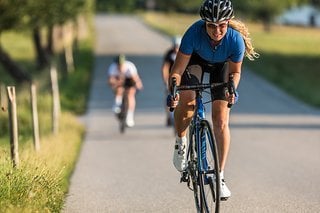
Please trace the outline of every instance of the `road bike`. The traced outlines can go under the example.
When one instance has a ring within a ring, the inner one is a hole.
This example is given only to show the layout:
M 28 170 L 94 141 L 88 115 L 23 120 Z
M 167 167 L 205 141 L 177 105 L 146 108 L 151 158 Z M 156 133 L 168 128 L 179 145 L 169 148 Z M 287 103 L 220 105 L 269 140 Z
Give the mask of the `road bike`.
M 123 94 L 121 108 L 120 106 L 120 111 L 117 115 L 117 117 L 119 121 L 119 127 L 120 133 L 124 133 L 127 126 L 126 122 L 128 107 L 128 92 L 126 87 L 125 90 Z
M 195 91 L 196 97 L 196 103 L 194 115 L 188 129 L 189 132 L 188 137 L 187 160 L 187 169 L 182 174 L 180 182 L 186 182 L 188 186 L 194 193 L 195 204 L 197 212 L 214 212 L 218 213 L 220 208 L 220 177 L 219 158 L 216 140 L 212 132 L 211 125 L 205 117 L 205 108 L 202 99 L 202 93 L 207 89 L 216 89 L 219 87 L 227 87 L 230 94 L 234 94 L 235 88 L 234 90 L 233 76 L 229 75 L 229 82 L 225 83 L 201 84 L 185 86 L 176 86 L 176 81 L 173 77 L 172 95 L 174 98 L 178 91 L 187 90 L 191 90 Z M 228 103 L 229 109 L 232 105 Z
M 129 104 L 129 90 L 133 87 L 135 87 L 135 83 L 132 78 L 125 78 L 123 81 L 123 85 L 122 85 L 124 89 L 122 97 L 122 102 L 120 108 L 120 112 L 116 114 L 119 121 L 119 125 L 120 133 L 124 133 L 126 129 L 128 126 L 127 120 Z M 137 92 L 138 94 L 138 91 Z

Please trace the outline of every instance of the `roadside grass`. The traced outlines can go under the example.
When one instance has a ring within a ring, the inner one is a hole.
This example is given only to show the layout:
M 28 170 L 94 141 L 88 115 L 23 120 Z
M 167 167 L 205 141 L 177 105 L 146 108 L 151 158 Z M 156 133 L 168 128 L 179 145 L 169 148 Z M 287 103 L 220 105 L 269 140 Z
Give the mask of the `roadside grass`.
M 60 212 L 62 208 L 69 184 L 69 179 L 78 156 L 85 131 L 84 127 L 76 117 L 86 111 L 86 101 L 90 84 L 93 61 L 93 56 L 92 52 L 93 42 L 92 37 L 79 42 L 79 46 L 74 55 L 76 64 L 76 70 L 67 76 L 63 76 L 62 71 L 58 69 L 61 109 L 61 116 L 59 120 L 59 133 L 55 135 L 52 132 L 52 126 L 51 109 L 52 111 L 51 89 L 49 79 L 49 70 L 35 71 L 33 47 L 32 47 L 29 33 L 13 32 L 8 32 L 1 35 L 1 41 L 5 48 L 9 53 L 19 64 L 22 67 L 32 74 L 34 78 L 34 82 L 37 86 L 39 122 L 40 128 L 40 144 L 41 148 L 39 152 L 35 151 L 33 146 L 32 123 L 30 102 L 29 85 L 22 85 L 16 86 L 19 139 L 19 150 L 20 164 L 18 168 L 13 168 L 10 157 L 10 152 L 8 118 L 8 113 L 0 110 L 0 212 Z M 6 85 L 16 85 L 13 80 L 0 66 L 0 82 Z
M 290 94 L 308 104 L 320 108 L 320 96 L 315 93 L 320 90 L 320 85 L 318 82 L 320 75 L 319 69 L 320 65 L 320 41 L 320 29 L 310 28 L 280 26 L 274 25 L 270 33 L 264 32 L 262 26 L 258 24 L 251 24 L 249 25 L 256 49 L 260 54 L 260 58 L 254 62 L 245 63 L 250 69 L 264 77 Z
M 320 85 L 317 81 L 320 77 L 319 66 L 320 68 L 320 51 L 318 47 L 320 47 L 320 29 L 273 25 L 270 32 L 265 32 L 261 23 L 253 23 L 244 21 L 248 26 L 256 51 L 260 54 L 260 58 L 253 62 L 246 59 L 244 62 L 244 66 L 257 73 L 284 90 L 289 94 L 303 101 L 308 104 L 316 107 L 320 107 L 320 96 L 315 94 L 320 89 Z M 164 13 L 148 12 L 139 15 L 145 22 L 160 32 L 170 35 L 183 34 L 185 31 L 194 21 L 199 19 L 199 15 L 190 15 L 170 13 L 168 14 Z
M 61 127 L 61 132 L 57 135 L 49 135 L 42 137 L 41 149 L 39 153 L 33 152 L 32 140 L 26 141 L 20 148 L 20 164 L 18 168 L 12 168 L 8 146 L 1 147 L 0 168 L 1 166 L 0 177 L 0 201 L 1 211 L 8 212 L 59 212 L 63 206 L 65 194 L 68 188 L 68 181 L 76 161 L 81 144 L 84 129 L 71 114 L 64 113 L 62 118 Z

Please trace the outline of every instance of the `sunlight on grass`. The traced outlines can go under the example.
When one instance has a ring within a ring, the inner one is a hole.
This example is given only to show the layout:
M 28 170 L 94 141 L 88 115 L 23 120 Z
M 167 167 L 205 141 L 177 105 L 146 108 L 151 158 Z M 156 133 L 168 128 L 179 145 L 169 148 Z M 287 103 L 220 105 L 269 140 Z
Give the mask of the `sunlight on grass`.
M 158 30 L 167 34 L 172 35 L 176 35 L 180 34 L 182 35 L 190 24 L 194 22 L 195 20 L 199 19 L 197 15 L 188 15 L 173 13 L 163 13 L 151 12 L 140 14 L 143 18 L 145 22 L 151 25 Z
M 313 55 L 320 55 L 320 50 L 316 47 L 320 47 L 320 29 L 296 27 L 280 26 L 275 25 L 271 27 L 271 32 L 264 32 L 262 24 L 255 24 L 249 23 L 248 26 L 253 39 L 254 44 L 256 48 L 265 52 L 270 52 L 288 54 L 303 54 L 312 56 Z
M 1 44 L 3 47 L 5 51 L 9 53 L 11 57 L 17 60 L 32 60 L 35 56 L 35 54 L 33 44 L 31 38 L 32 40 L 32 35 L 27 33 L 12 32 L 10 31 L 8 32 L 4 32 L 1 36 Z
M 61 120 L 61 129 L 59 134 L 46 136 L 42 138 L 41 149 L 38 153 L 34 152 L 32 141 L 24 145 L 20 152 L 20 166 L 16 169 L 12 168 L 9 151 L 7 146 L 0 147 L 0 205 L 2 210 L 6 209 L 7 212 L 36 212 L 40 210 L 46 212 L 59 212 L 62 207 L 64 198 L 68 185 L 68 181 L 77 158 L 79 151 L 84 131 L 83 127 L 71 114 L 63 113 Z
M 15 84 L 10 75 L 0 66 L 0 81 L 5 84 L 16 85 L 16 95 L 18 119 L 19 149 L 20 164 L 18 168 L 13 168 L 10 157 L 9 130 L 8 112 L 0 111 L 0 212 L 60 212 L 62 208 L 67 190 L 69 185 L 69 180 L 79 153 L 85 130 L 83 126 L 76 117 L 76 113 L 81 113 L 85 112 L 86 104 L 86 100 L 90 83 L 90 75 L 93 63 L 92 45 L 93 47 L 92 36 L 85 41 L 79 42 L 77 50 L 74 55 L 77 66 L 75 72 L 67 78 L 63 78 L 63 75 L 59 75 L 61 110 L 61 116 L 59 119 L 59 133 L 53 136 L 52 129 L 52 106 L 51 87 L 47 70 L 39 71 L 35 72 L 33 82 L 37 87 L 37 100 L 40 134 L 40 151 L 36 152 L 33 147 L 32 122 L 30 96 L 30 85 L 26 84 L 20 85 Z M 18 32 L 8 32 L 1 35 L 1 41 L 5 49 L 16 62 L 24 68 L 31 67 L 34 63 L 34 56 L 32 43 L 30 39 L 31 37 L 28 33 Z M 67 107 L 64 100 L 68 100 Z M 29 72 L 34 71 L 31 69 L 27 69 Z M 59 70 L 61 74 L 63 70 Z

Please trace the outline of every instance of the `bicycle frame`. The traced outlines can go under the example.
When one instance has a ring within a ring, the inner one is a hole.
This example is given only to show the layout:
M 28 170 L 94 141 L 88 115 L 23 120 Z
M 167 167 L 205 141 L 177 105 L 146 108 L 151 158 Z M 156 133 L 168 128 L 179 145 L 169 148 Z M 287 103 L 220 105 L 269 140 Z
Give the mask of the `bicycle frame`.
M 191 177 L 195 199 L 196 206 L 198 213 L 203 211 L 207 212 L 210 207 L 207 206 L 211 204 L 208 204 L 205 192 L 203 185 L 198 188 L 198 184 L 203 181 L 207 182 L 207 184 L 211 184 L 210 183 L 209 179 L 211 175 L 215 175 L 216 179 L 216 184 L 219 185 L 220 180 L 219 175 L 214 171 L 219 171 L 219 167 L 210 168 L 208 163 L 207 154 L 207 149 L 213 150 L 213 148 L 211 143 L 207 144 L 206 132 L 204 131 L 203 124 L 205 122 L 207 122 L 205 114 L 205 107 L 202 100 L 202 93 L 200 90 L 196 90 L 196 104 L 194 114 L 189 127 L 190 135 L 189 142 L 188 155 L 190 156 L 187 170 L 184 174 L 185 178 L 181 180 L 185 180 L 188 181 L 188 186 L 190 189 L 190 180 L 187 176 Z M 215 202 L 217 207 L 215 212 L 219 212 L 219 202 L 220 198 L 214 195 Z M 215 195 L 215 190 L 218 194 L 221 189 L 214 189 L 214 186 L 211 193 Z M 213 138 L 212 143 L 217 143 Z
M 220 188 L 219 159 L 216 142 L 212 131 L 211 126 L 205 116 L 205 107 L 202 98 L 202 92 L 206 89 L 214 89 L 221 86 L 228 87 L 229 94 L 233 94 L 235 90 L 233 80 L 233 76 L 230 76 L 229 81 L 230 82 L 224 83 L 202 84 L 196 85 L 176 86 L 176 79 L 172 78 L 173 87 L 171 91 L 174 98 L 178 90 L 190 90 L 194 91 L 196 95 L 195 100 L 196 104 L 195 109 L 189 128 L 189 141 L 187 154 L 188 158 L 188 168 L 182 173 L 181 182 L 187 182 L 190 189 L 194 191 L 195 201 L 196 207 L 198 212 L 205 212 L 207 213 L 214 209 L 215 213 L 219 212 L 220 200 Z M 190 188 L 190 180 L 191 180 L 193 188 Z M 228 104 L 228 108 L 233 105 Z
M 201 91 L 196 91 L 196 105 L 195 110 L 191 124 L 193 127 L 196 134 L 195 146 L 196 145 L 197 146 L 197 150 L 200 150 L 199 155 L 202 158 L 198 159 L 198 171 L 199 173 L 203 173 L 205 171 L 204 167 L 205 167 L 204 163 L 206 159 L 205 158 L 205 154 L 204 154 L 206 150 L 205 144 L 201 138 L 200 128 L 201 122 L 201 121 L 205 119 L 205 109 L 204 105 L 202 101 L 202 96 L 200 92 Z

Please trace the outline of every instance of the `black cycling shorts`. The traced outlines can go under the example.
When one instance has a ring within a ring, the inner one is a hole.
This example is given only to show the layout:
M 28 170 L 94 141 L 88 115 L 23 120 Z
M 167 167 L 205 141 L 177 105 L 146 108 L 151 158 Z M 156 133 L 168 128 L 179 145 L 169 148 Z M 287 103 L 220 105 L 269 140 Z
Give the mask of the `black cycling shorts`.
M 135 87 L 135 85 L 136 85 L 134 80 L 131 78 L 126 78 L 124 83 L 124 87 L 126 88 Z
M 180 85 L 193 85 L 198 84 L 203 82 L 204 73 L 209 73 L 209 83 L 218 83 L 227 82 L 228 80 L 228 73 L 227 64 L 226 62 L 218 63 L 211 64 L 204 60 L 199 56 L 194 54 L 195 55 L 192 55 L 189 63 L 185 71 L 182 76 Z M 218 87 L 220 88 L 211 89 L 211 97 L 212 101 L 217 100 L 226 100 L 225 94 L 227 90 L 227 87 Z

